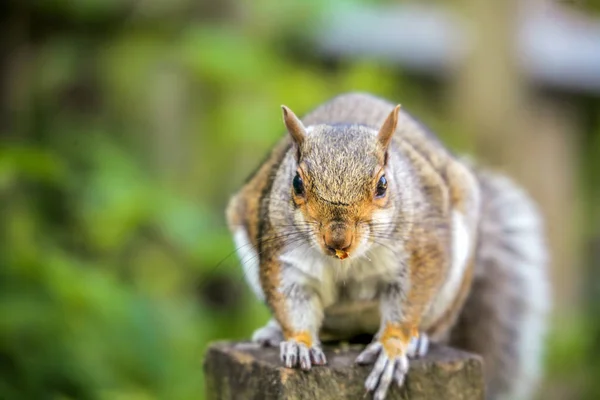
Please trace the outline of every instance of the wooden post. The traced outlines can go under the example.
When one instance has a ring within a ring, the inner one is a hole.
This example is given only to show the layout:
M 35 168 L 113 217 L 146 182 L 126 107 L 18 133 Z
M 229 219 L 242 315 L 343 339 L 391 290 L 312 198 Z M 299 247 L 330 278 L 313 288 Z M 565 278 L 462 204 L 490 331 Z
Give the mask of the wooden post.
M 204 364 L 206 384 L 206 399 L 211 400 L 324 400 L 350 399 L 363 400 L 372 398 L 365 393 L 364 382 L 373 366 L 356 366 L 354 361 L 364 346 L 349 346 L 345 348 L 326 348 L 325 352 L 328 360 L 328 366 L 315 367 L 310 371 L 283 368 L 279 359 L 279 350 L 275 348 L 264 348 L 252 343 L 235 343 L 219 342 L 209 347 Z M 415 400 L 473 400 L 484 399 L 484 385 L 481 357 L 446 347 L 433 346 L 425 358 L 412 361 L 410 370 L 402 389 L 392 385 L 386 400 L 410 399 Z

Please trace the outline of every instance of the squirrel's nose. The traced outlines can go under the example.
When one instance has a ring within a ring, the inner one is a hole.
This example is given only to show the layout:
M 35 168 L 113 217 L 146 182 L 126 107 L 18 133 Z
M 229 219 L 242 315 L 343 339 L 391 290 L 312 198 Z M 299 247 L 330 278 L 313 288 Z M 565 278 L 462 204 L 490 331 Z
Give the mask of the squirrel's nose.
M 350 247 L 352 243 L 353 237 L 352 231 L 345 226 L 345 224 L 338 224 L 331 224 L 326 230 L 324 234 L 324 241 L 327 248 L 330 252 L 335 253 L 336 250 L 340 250 L 347 251 Z

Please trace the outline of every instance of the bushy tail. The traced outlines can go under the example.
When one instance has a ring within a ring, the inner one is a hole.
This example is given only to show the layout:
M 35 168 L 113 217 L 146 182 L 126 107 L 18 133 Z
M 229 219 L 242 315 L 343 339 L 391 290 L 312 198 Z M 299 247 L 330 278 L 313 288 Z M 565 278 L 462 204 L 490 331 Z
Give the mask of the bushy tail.
M 450 339 L 452 345 L 483 355 L 488 399 L 528 399 L 532 397 L 540 378 L 542 354 L 545 337 L 550 300 L 546 250 L 542 224 L 536 208 L 527 195 L 506 177 L 486 172 L 478 172 L 482 190 L 482 218 L 480 228 L 480 238 L 472 290 Z

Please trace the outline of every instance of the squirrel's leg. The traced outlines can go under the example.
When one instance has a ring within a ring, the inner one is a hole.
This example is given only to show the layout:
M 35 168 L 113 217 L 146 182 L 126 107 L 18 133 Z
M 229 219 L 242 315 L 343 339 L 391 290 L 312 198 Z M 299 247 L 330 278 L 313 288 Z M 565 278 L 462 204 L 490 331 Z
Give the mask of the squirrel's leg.
M 312 365 L 324 365 L 327 361 L 319 343 L 318 333 L 323 317 L 323 311 L 319 296 L 311 287 L 295 283 L 287 286 L 283 283 L 282 291 L 284 295 L 285 309 L 294 311 L 287 314 L 281 321 L 285 340 L 280 345 L 280 352 L 282 361 L 286 367 L 291 368 L 298 366 L 304 370 L 309 370 Z
M 274 314 L 275 319 L 281 328 L 284 340 L 280 342 L 280 354 L 283 364 L 289 368 L 299 367 L 305 370 L 310 369 L 312 365 L 323 365 L 327 362 L 325 356 L 320 346 L 318 335 L 324 315 L 320 297 L 316 290 L 295 267 L 274 262 L 263 266 L 263 271 L 271 271 L 263 277 L 263 287 L 267 301 Z
M 275 319 L 271 318 L 266 325 L 258 329 L 254 332 L 252 337 L 252 341 L 260 344 L 263 346 L 275 347 L 280 345 L 283 340 L 283 334 L 281 328 Z
M 380 298 L 382 319 L 381 327 L 373 342 L 355 359 L 358 364 L 369 364 L 374 362 L 374 366 L 365 383 L 365 387 L 370 392 L 374 391 L 374 400 L 384 400 L 392 380 L 401 386 L 409 367 L 408 356 L 408 350 L 412 337 L 418 335 L 417 324 L 412 323 L 404 318 L 400 307 L 403 291 L 400 284 L 390 284 L 384 291 Z
M 419 338 L 419 328 L 423 313 L 430 304 L 443 277 L 448 258 L 441 241 L 434 237 L 429 237 L 424 234 L 419 237 L 426 240 L 411 244 L 410 248 L 414 249 L 410 257 L 407 270 L 401 279 L 386 284 L 380 293 L 381 327 L 373 342 L 360 354 L 356 361 L 359 365 L 375 362 L 373 369 L 366 381 L 365 386 L 368 391 L 374 391 L 374 400 L 383 400 L 392 381 L 401 387 L 409 368 L 408 355 L 412 338 Z

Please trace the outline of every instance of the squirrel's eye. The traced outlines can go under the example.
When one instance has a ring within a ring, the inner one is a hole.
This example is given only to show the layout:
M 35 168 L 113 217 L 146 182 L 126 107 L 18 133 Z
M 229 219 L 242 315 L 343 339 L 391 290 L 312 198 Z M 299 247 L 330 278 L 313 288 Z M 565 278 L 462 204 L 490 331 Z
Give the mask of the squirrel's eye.
M 387 188 L 387 181 L 385 177 L 385 175 L 382 175 L 379 180 L 377 185 L 376 192 L 376 197 L 379 198 L 383 197 L 385 195 Z
M 292 184 L 295 194 L 299 196 L 304 194 L 304 187 L 302 179 L 298 173 L 297 173 L 294 178 Z

